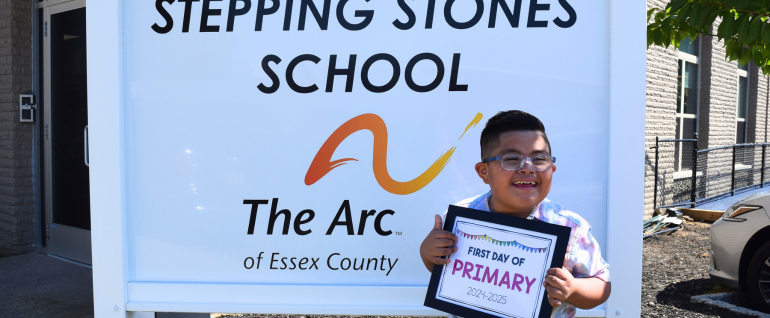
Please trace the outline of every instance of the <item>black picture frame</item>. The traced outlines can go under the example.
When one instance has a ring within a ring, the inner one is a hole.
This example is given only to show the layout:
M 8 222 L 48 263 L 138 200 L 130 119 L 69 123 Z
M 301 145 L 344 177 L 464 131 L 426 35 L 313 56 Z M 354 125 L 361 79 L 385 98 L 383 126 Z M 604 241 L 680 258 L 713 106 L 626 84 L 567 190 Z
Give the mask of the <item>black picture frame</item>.
M 455 218 L 459 217 L 496 224 L 498 225 L 552 235 L 557 237 L 550 268 L 562 268 L 571 231 L 570 227 L 562 226 L 548 223 L 537 220 L 531 220 L 450 205 L 445 219 L 443 231 L 454 232 Z M 495 318 L 500 316 L 493 315 L 467 307 L 444 301 L 436 298 L 442 273 L 445 265 L 434 265 L 424 304 L 425 306 L 463 317 L 474 317 Z M 538 317 L 526 317 L 529 318 L 547 318 L 551 316 L 552 307 L 547 300 L 547 296 L 544 292 Z

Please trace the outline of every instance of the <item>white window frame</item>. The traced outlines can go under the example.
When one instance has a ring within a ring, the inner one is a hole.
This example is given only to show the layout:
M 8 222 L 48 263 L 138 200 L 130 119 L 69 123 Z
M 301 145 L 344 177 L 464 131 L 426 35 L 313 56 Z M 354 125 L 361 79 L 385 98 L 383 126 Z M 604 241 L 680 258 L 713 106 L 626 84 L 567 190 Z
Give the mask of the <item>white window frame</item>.
M 746 118 L 739 118 L 738 116 L 741 105 L 740 104 L 740 81 L 741 77 L 746 77 L 746 88 L 745 86 L 746 93 L 747 103 L 745 111 L 746 111 L 745 116 L 748 117 L 748 104 L 750 81 L 750 77 L 747 70 L 741 69 L 739 63 L 736 73 L 737 86 L 735 122 L 736 127 L 735 132 L 736 133 L 735 138 L 737 142 L 737 134 L 738 136 L 737 127 L 739 122 L 746 122 Z M 747 140 L 748 125 L 746 124 L 744 126 L 744 144 Z M 751 66 L 747 64 L 749 70 Z
M 688 62 L 696 65 L 698 71 L 697 82 L 696 110 L 696 114 L 685 114 L 684 111 L 684 93 L 685 87 L 684 78 L 682 80 L 682 84 L 678 95 L 680 100 L 676 101 L 681 104 L 681 110 L 676 112 L 675 120 L 680 123 L 677 132 L 680 139 L 684 139 L 684 118 L 695 119 L 695 134 L 698 135 L 699 131 L 698 119 L 700 110 L 699 107 L 700 103 L 701 77 L 701 69 L 700 56 L 702 52 L 700 42 L 700 38 L 698 44 L 698 56 L 683 52 L 678 51 L 677 61 L 678 65 L 681 60 L 683 63 L 682 76 L 684 76 Z M 682 169 L 683 157 L 683 147 L 680 147 L 677 155 L 679 159 L 675 171 L 684 172 L 691 174 L 691 170 L 683 171 Z
M 699 115 L 700 90 L 701 86 L 700 75 L 701 77 L 701 69 L 700 58 L 691 54 L 682 52 L 678 52 L 678 61 L 680 60 L 691 63 L 697 65 L 698 73 L 697 86 L 698 94 L 696 100 L 696 114 L 684 114 L 684 91 L 685 87 L 684 82 L 679 93 L 681 99 L 683 100 L 678 101 L 681 105 L 681 112 L 677 112 L 676 115 L 677 118 L 692 118 L 697 119 Z M 683 136 L 683 125 L 680 125 L 679 134 L 680 137 Z M 698 125 L 696 124 L 695 130 L 697 135 L 698 131 Z M 686 63 L 683 70 L 683 76 L 686 69 Z M 700 45 L 698 48 L 700 55 Z

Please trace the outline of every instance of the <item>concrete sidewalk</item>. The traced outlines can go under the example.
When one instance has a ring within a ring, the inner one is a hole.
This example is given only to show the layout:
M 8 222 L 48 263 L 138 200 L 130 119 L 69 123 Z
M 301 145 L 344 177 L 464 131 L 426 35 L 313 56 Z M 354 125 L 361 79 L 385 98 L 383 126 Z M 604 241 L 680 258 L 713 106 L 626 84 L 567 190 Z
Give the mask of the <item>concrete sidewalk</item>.
M 62 260 L 35 253 L 0 258 L 0 318 L 12 318 L 43 317 L 47 318 L 66 317 L 94 317 L 93 310 L 93 300 L 92 269 L 70 263 Z M 341 318 L 350 316 L 304 315 L 240 315 L 218 314 L 184 313 L 142 313 L 139 317 L 174 318 L 254 317 L 265 318 L 290 318 L 294 317 L 321 318 Z
M 731 206 L 741 200 L 749 196 L 757 194 L 762 194 L 770 192 L 770 188 L 759 188 L 751 190 L 738 192 L 733 196 L 727 196 L 718 200 L 713 201 L 700 205 L 695 206 L 697 209 L 701 209 L 719 211 L 725 211 Z
M 37 318 L 41 317 L 50 318 L 65 317 L 69 318 L 94 317 L 93 306 L 93 289 L 92 270 L 88 268 L 55 258 L 35 253 L 0 258 L 0 318 Z M 144 313 L 138 317 L 177 318 L 209 318 L 210 314 L 160 313 Z
M 0 318 L 11 317 L 15 318 L 32 317 L 93 317 L 93 304 L 92 273 L 90 269 L 36 253 L 0 258 Z

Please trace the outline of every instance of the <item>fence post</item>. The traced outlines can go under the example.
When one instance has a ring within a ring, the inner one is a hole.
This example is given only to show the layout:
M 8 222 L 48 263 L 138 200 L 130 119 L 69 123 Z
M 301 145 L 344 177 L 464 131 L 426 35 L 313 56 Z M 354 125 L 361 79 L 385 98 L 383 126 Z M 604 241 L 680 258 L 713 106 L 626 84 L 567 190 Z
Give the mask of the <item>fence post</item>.
M 693 150 L 692 154 L 693 158 L 692 176 L 691 183 L 691 208 L 695 208 L 696 198 L 696 183 L 698 163 L 698 151 L 697 142 L 693 142 Z
M 736 150 L 737 146 L 733 146 L 732 157 L 731 176 L 731 196 L 734 196 L 735 182 L 735 168 Z
M 762 154 L 761 173 L 761 181 L 760 183 L 762 189 L 764 186 L 765 167 L 765 156 L 766 146 L 764 143 L 762 146 Z
M 653 209 L 656 210 L 657 208 L 657 199 L 658 177 L 658 167 L 659 145 L 659 138 L 660 137 L 656 136 L 655 143 L 655 158 L 654 179 L 654 200 Z

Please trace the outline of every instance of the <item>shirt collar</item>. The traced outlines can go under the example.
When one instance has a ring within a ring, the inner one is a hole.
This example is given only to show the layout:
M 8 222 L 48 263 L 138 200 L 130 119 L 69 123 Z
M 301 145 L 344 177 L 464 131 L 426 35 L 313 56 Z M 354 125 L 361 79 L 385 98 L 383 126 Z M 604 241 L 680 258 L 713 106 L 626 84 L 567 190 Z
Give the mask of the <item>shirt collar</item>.
M 542 220 L 542 211 L 541 207 L 543 204 L 543 202 L 540 202 L 527 217 L 526 219 L 529 220 L 535 219 Z M 485 195 L 482 201 L 482 206 L 485 211 L 491 212 L 489 201 L 491 197 L 491 191 L 490 191 L 485 194 Z

